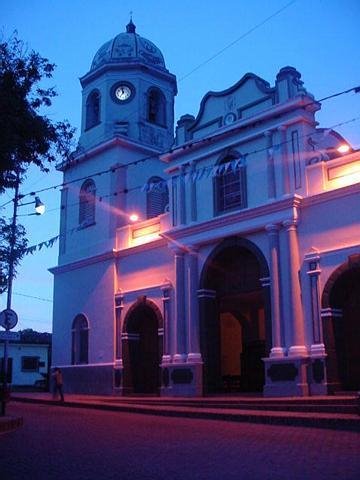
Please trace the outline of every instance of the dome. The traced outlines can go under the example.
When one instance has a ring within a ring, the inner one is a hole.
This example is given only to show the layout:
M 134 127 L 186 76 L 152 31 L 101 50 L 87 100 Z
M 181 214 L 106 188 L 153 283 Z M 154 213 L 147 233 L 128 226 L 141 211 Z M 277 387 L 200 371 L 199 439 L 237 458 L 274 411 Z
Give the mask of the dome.
M 97 52 L 94 57 L 90 70 L 92 71 L 104 65 L 109 64 L 136 63 L 146 64 L 158 69 L 166 70 L 164 59 L 162 54 L 158 47 L 148 40 L 135 33 L 136 28 L 131 19 L 129 23 L 126 27 L 126 32 L 121 33 L 111 40 L 105 43 Z

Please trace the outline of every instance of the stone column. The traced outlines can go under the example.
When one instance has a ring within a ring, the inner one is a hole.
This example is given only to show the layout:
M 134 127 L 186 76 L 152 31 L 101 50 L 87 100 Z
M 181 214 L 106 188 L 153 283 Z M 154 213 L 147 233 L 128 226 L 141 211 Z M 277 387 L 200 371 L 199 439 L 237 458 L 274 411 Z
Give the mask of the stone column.
M 289 356 L 303 356 L 307 355 L 307 350 L 305 346 L 304 324 L 301 299 L 301 293 L 299 279 L 299 254 L 297 234 L 297 222 L 294 218 L 290 220 L 282 223 L 286 230 L 288 249 L 288 285 L 289 299 L 288 297 L 289 308 L 288 315 L 291 320 L 292 334 L 292 345 L 289 349 Z
M 271 303 L 272 331 L 272 346 L 270 354 L 270 357 L 284 357 L 284 349 L 282 346 L 282 334 L 281 329 L 282 321 L 281 314 L 280 291 L 280 286 L 279 249 L 279 225 L 274 224 L 270 224 L 265 227 L 268 234 L 270 261 L 270 271 Z
M 319 278 L 321 271 L 319 268 L 319 255 L 313 254 L 307 256 L 308 269 L 307 273 L 309 280 L 309 286 L 311 313 L 312 331 L 313 337 L 310 349 L 311 354 L 320 355 L 325 355 L 325 347 L 323 341 L 322 325 L 321 325 L 319 301 Z
M 283 195 L 286 195 L 290 193 L 290 185 L 289 162 L 288 154 L 287 133 L 287 125 L 282 125 L 284 126 L 279 127 L 280 135 L 280 142 L 282 161 L 282 166 L 283 188 Z
M 122 346 L 121 323 L 122 319 L 123 303 L 123 294 L 119 294 L 115 296 L 115 360 L 117 365 L 122 365 L 122 350 L 121 346 Z
M 172 337 L 174 334 L 174 325 L 171 324 L 171 291 L 172 287 L 170 283 L 166 283 L 161 286 L 162 293 L 163 309 L 164 328 L 163 337 L 163 353 L 162 362 L 167 363 L 171 361 L 172 356 L 171 345 L 174 345 L 175 341 L 172 341 Z
M 275 171 L 274 167 L 273 144 L 273 132 L 269 130 L 264 133 L 266 139 L 267 145 L 267 170 L 268 192 L 268 198 L 276 198 L 276 188 Z
M 199 317 L 199 310 L 197 294 L 198 284 L 198 252 L 194 249 L 192 249 L 188 254 L 188 313 L 189 311 L 188 320 L 188 355 L 187 360 L 196 363 L 201 362 L 200 346 Z
M 179 249 L 175 249 L 175 273 L 176 277 L 175 296 L 175 319 L 176 323 L 175 334 L 175 346 L 173 358 L 173 361 L 181 363 L 186 360 L 186 333 L 185 310 L 185 269 L 184 252 Z

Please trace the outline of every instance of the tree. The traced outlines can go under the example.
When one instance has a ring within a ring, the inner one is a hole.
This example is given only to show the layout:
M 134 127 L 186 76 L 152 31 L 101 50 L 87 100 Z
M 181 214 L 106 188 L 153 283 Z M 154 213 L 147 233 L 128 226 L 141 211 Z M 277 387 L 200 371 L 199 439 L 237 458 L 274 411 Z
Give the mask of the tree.
M 52 100 L 57 94 L 54 87 L 46 88 L 41 88 L 40 84 L 41 80 L 51 78 L 54 70 L 55 65 L 33 51 L 27 52 L 24 43 L 18 39 L 15 33 L 11 38 L 0 43 L 0 192 L 7 188 L 13 188 L 16 175 L 18 174 L 23 178 L 27 169 L 31 164 L 35 164 L 43 171 L 48 171 L 48 164 L 53 162 L 60 157 L 63 158 L 68 156 L 72 147 L 72 139 L 74 135 L 74 130 L 66 120 L 55 123 L 42 113 L 45 108 L 51 106 Z
M 57 94 L 54 87 L 42 88 L 41 82 L 52 77 L 55 65 L 33 51 L 28 51 L 24 43 L 18 39 L 16 31 L 9 39 L 0 41 L 0 194 L 9 188 L 17 190 L 19 186 L 26 177 L 27 170 L 31 165 L 35 165 L 45 172 L 49 172 L 49 165 L 57 160 L 67 158 L 73 146 L 72 141 L 75 131 L 66 120 L 55 123 L 44 114 L 46 108 L 52 106 L 52 100 Z M 25 229 L 20 225 L 16 225 L 16 231 L 5 219 L 1 217 L 0 248 L 0 292 L 6 291 L 10 256 L 12 257 L 13 265 L 17 266 L 25 252 L 27 243 Z M 13 242 L 12 256 L 10 246 Z
M 16 274 L 16 268 L 25 253 L 27 247 L 28 241 L 25 236 L 26 235 L 25 228 L 21 225 L 16 225 L 15 236 L 15 240 L 12 253 L 10 249 L 12 233 L 12 225 L 7 223 L 4 218 L 0 218 L 0 294 L 5 292 L 7 288 L 7 281 L 9 274 L 10 256 L 13 255 L 13 261 L 14 271 L 13 278 Z

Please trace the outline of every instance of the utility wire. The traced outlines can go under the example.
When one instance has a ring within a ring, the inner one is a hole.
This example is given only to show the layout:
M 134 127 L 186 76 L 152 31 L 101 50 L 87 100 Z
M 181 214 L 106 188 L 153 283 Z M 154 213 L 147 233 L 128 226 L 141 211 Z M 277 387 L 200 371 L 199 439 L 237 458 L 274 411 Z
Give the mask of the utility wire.
M 188 143 L 171 148 L 162 152 L 155 153 L 128 163 L 111 167 L 107 169 L 93 173 L 93 174 L 77 178 L 73 180 L 34 191 L 23 194 L 22 198 L 29 196 L 34 196 L 37 194 L 54 189 L 67 186 L 93 177 L 108 173 L 113 173 L 118 169 L 136 165 L 152 159 L 158 158 L 160 156 L 168 153 L 172 153 L 175 151 L 185 147 L 191 147 L 200 143 L 203 143 L 211 141 L 224 132 L 220 132 Z M 356 86 L 324 97 L 318 100 L 314 100 L 307 103 L 301 107 L 305 108 L 311 105 L 319 103 L 351 92 L 358 93 L 360 92 L 360 86 Z M 327 128 L 332 129 L 355 121 L 360 117 L 356 117 L 347 121 L 339 123 Z M 14 200 L 10 200 L 0 206 L 2 208 L 12 202 Z M 247 154 L 249 155 L 264 150 L 256 150 Z M 289 140 L 276 145 L 280 145 L 291 142 Z M 238 128 L 242 128 L 240 125 Z
M 180 82 L 187 78 L 205 65 L 209 63 L 214 59 L 219 56 L 225 51 L 230 48 L 241 40 L 243 39 L 262 26 L 273 18 L 278 15 L 297 1 L 298 0 L 293 0 L 266 18 L 262 21 L 251 28 L 236 39 L 230 43 L 201 63 L 179 79 L 179 83 Z
M 144 188 L 144 184 L 116 191 L 112 193 L 98 196 L 98 202 L 102 202 L 104 199 L 121 194 L 127 194 L 134 191 Z M 331 130 L 338 127 L 360 120 L 360 116 L 335 124 L 325 130 Z M 246 153 L 247 157 L 251 155 L 257 154 L 268 150 L 269 148 L 268 146 Z M 287 140 L 273 145 L 271 148 L 275 149 L 279 148 L 283 145 L 291 143 L 291 140 Z M 79 201 L 66 205 L 67 209 L 74 207 L 79 207 L 80 203 Z M 63 210 L 64 206 L 60 206 L 47 211 L 47 213 Z M 310 137 L 314 133 L 309 131 L 309 133 L 299 136 L 299 139 Z M 202 168 L 206 171 L 209 171 L 213 169 L 213 165 Z M 64 231 L 62 235 L 72 232 L 74 228 Z
M 19 296 L 28 297 L 26 298 L 38 299 L 36 300 L 52 303 L 54 302 L 52 300 L 39 297 L 25 294 L 15 292 L 12 294 Z

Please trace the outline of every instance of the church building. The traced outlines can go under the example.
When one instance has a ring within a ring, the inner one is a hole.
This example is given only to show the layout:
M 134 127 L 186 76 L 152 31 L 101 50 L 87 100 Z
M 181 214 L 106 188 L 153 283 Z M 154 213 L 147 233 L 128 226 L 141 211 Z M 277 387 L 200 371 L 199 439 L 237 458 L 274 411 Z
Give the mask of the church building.
M 58 265 L 50 270 L 54 274 L 53 365 L 61 367 L 67 392 L 128 395 L 195 396 L 217 393 L 262 392 L 264 396 L 297 396 L 316 395 L 360 389 L 360 154 L 333 129 L 319 128 L 315 116 L 322 106 L 304 86 L 301 75 L 294 67 L 282 67 L 271 84 L 250 72 L 224 91 L 208 92 L 202 99 L 197 116 L 185 115 L 178 120 L 174 132 L 174 101 L 177 94 L 176 76 L 167 70 L 160 48 L 138 34 L 131 20 L 125 31 L 103 45 L 95 55 L 89 71 L 80 80 L 82 88 L 82 128 L 77 150 L 57 168 L 63 172 L 59 254 Z

